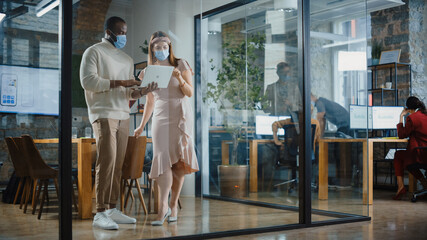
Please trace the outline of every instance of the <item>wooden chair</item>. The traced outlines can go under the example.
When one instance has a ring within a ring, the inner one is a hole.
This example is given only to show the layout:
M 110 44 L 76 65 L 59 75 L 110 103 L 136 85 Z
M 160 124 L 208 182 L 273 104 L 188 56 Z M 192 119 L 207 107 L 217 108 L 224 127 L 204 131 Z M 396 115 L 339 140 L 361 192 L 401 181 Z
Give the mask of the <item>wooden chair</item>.
M 52 168 L 45 163 L 40 154 L 31 136 L 27 135 L 22 135 L 22 147 L 24 155 L 24 159 L 29 167 L 29 174 L 33 182 L 33 187 L 32 214 L 35 214 L 38 198 L 39 200 L 40 191 L 43 191 L 43 193 L 38 214 L 38 219 L 40 219 L 44 204 L 45 200 L 48 196 L 48 188 L 49 180 L 53 179 L 57 195 L 59 197 L 58 190 L 58 170 Z M 24 213 L 26 212 L 28 200 L 30 194 L 29 190 L 26 195 L 25 205 L 24 209 Z M 77 208 L 74 191 L 73 189 L 72 194 L 75 208 Z M 36 192 L 37 186 L 39 187 Z
M 23 189 L 22 196 L 21 194 L 20 208 L 22 208 L 24 197 L 28 188 L 27 186 L 27 182 L 30 182 L 29 176 L 30 178 L 28 167 L 25 161 L 22 150 L 18 148 L 18 144 L 16 143 L 17 141 L 21 145 L 22 138 L 19 137 L 15 138 L 10 137 L 6 137 L 5 139 L 11 159 L 15 170 L 15 175 L 20 178 L 20 179 L 13 203 L 15 205 L 18 197 L 20 193 L 21 188 Z
M 135 182 L 135 186 L 138 192 L 140 201 L 143 207 L 145 214 L 148 214 L 147 208 L 141 192 L 141 188 L 139 180 L 142 176 L 145 154 L 147 139 L 147 137 L 143 136 L 137 137 L 129 136 L 126 152 L 125 158 L 122 169 L 121 195 L 121 210 L 123 211 L 124 208 L 126 208 L 128 199 L 131 193 L 133 183 Z M 128 190 L 127 195 L 125 200 L 125 189 L 128 185 Z M 130 183 L 127 182 L 130 180 Z

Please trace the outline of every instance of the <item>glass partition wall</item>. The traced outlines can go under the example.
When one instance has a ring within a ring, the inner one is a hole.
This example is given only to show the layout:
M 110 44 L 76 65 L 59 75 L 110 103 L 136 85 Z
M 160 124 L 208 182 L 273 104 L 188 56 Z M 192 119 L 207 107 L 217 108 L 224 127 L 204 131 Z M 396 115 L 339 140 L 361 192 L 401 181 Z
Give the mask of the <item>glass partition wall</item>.
M 255 1 L 255 2 L 218 13 L 204 18 L 201 22 L 201 122 L 203 158 L 202 191 L 204 197 L 238 202 L 244 204 L 262 203 L 264 207 L 257 210 L 258 217 L 270 215 L 272 211 L 275 217 L 259 223 L 259 227 L 280 224 L 298 224 L 299 176 L 298 172 L 299 144 L 296 138 L 302 118 L 302 98 L 298 78 L 298 73 L 301 67 L 298 63 L 297 5 L 284 9 L 273 1 Z M 293 134 L 285 134 L 284 127 L 291 127 L 288 132 Z M 242 214 L 252 215 L 248 207 L 248 212 Z M 284 211 L 285 204 L 289 209 Z
M 0 117 L 1 121 L 0 132 L 1 137 L 0 148 L 0 185 L 3 201 L 0 206 L 1 210 L 2 227 L 0 238 L 29 238 L 36 235 L 40 238 L 59 238 L 59 226 L 58 213 L 63 211 L 59 208 L 61 201 L 58 182 L 64 182 L 60 179 L 59 168 L 58 139 L 60 135 L 60 117 L 61 57 L 61 28 L 62 20 L 58 0 L 54 9 L 41 6 L 38 1 L 0 1 L 0 8 L 0 108 Z M 51 143 L 37 143 L 41 139 L 57 139 Z M 67 215 L 68 219 L 65 224 L 71 223 L 71 215 Z M 43 165 L 39 162 L 44 161 L 47 165 Z M 36 142 L 35 149 L 32 140 Z M 49 227 L 45 228 L 48 220 Z M 41 158 L 37 157 L 37 150 Z
M 366 116 L 368 94 L 366 57 L 367 49 L 367 39 L 371 33 L 367 34 L 367 28 L 370 24 L 365 3 L 341 4 L 328 4 L 324 1 L 310 1 L 310 28 L 311 98 L 314 109 L 312 116 L 320 122 L 321 130 L 321 136 L 318 146 L 318 156 L 315 173 L 318 185 L 317 194 L 312 194 L 313 210 L 324 210 L 341 213 L 361 215 L 369 215 L 366 199 L 371 192 L 366 192 L 362 186 L 373 179 L 368 179 L 367 172 L 367 118 L 364 119 L 364 126 L 355 126 L 355 108 Z
M 366 56 L 368 34 L 366 29 L 370 26 L 366 2 L 347 1 L 341 4 L 332 5 L 324 1 L 307 1 L 310 5 L 310 12 L 298 11 L 298 1 L 251 1 L 245 4 L 230 4 L 201 16 L 200 25 L 200 77 L 198 81 L 199 105 L 198 136 L 202 157 L 201 194 L 206 198 L 261 207 L 257 211 L 258 219 L 273 212 L 275 217 L 258 223 L 258 227 L 304 223 L 300 213 L 306 211 L 301 204 L 306 193 L 301 193 L 301 185 L 310 189 L 311 224 L 334 222 L 368 216 L 369 185 L 367 151 L 367 118 L 361 119 L 362 126 L 350 126 L 351 111 L 355 108 L 366 116 L 367 111 L 368 87 Z M 304 171 L 308 167 L 310 175 L 305 185 Z M 310 22 L 305 25 L 298 22 L 301 18 Z M 310 39 L 301 39 L 305 30 Z M 302 161 L 306 161 L 306 167 L 302 168 Z M 304 54 L 302 47 L 309 50 Z

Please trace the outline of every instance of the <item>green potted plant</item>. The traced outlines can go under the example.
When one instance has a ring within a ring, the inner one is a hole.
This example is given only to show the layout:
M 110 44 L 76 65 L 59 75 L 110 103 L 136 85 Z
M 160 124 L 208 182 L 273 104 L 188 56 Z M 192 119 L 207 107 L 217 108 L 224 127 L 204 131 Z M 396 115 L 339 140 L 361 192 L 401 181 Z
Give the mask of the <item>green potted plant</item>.
M 143 53 L 148 55 L 148 42 L 146 39 L 143 43 L 143 45 L 139 46 L 139 47 Z
M 372 65 L 378 65 L 382 50 L 382 46 L 381 42 L 375 41 L 375 39 L 372 43 L 372 52 L 371 50 Z
M 211 70 L 217 72 L 217 77 L 215 83 L 208 83 L 203 101 L 213 101 L 219 105 L 219 109 L 225 116 L 225 120 L 224 124 L 225 128 L 232 136 L 232 152 L 229 165 L 219 165 L 218 167 L 221 196 L 236 197 L 242 197 L 248 194 L 247 187 L 248 165 L 237 165 L 238 153 L 238 143 L 242 135 L 242 123 L 251 119 L 252 113 L 263 105 L 264 99 L 263 89 L 264 81 L 264 69 L 255 62 L 258 58 L 264 54 L 265 34 L 256 34 L 248 36 L 247 43 L 245 40 L 235 41 L 231 37 L 222 45 L 224 52 L 220 69 L 213 65 L 213 59 L 210 60 L 211 66 Z

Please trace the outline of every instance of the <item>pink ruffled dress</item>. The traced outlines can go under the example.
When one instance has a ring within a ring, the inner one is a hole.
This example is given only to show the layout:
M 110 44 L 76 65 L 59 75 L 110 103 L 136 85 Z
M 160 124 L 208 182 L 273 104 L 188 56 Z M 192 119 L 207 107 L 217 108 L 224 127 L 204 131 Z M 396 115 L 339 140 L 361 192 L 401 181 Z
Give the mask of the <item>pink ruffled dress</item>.
M 188 98 L 182 92 L 179 86 L 179 81 L 172 75 L 168 87 L 157 90 L 153 92 L 154 98 L 154 107 L 152 123 L 153 158 L 150 175 L 150 178 L 157 178 L 167 169 L 173 167 L 171 166 L 181 160 L 185 164 L 186 174 L 198 171 L 199 169 L 193 141 L 193 135 L 194 117 L 192 107 Z M 182 59 L 178 61 L 178 70 L 182 72 L 192 70 L 186 61 Z

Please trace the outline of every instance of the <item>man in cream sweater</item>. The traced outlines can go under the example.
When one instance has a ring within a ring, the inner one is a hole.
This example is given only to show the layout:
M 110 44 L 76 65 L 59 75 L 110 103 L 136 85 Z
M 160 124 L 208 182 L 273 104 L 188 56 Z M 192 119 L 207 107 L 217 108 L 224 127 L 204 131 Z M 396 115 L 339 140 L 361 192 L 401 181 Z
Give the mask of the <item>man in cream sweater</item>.
M 129 87 L 140 85 L 141 81 L 134 80 L 133 60 L 119 48 L 124 48 L 126 41 L 127 26 L 124 20 L 118 17 L 110 17 L 105 24 L 105 36 L 100 43 L 95 44 L 87 49 L 83 55 L 80 71 L 81 84 L 84 89 L 89 118 L 93 128 L 97 147 L 96 173 L 95 182 L 97 212 L 93 221 L 93 226 L 105 229 L 117 230 L 120 223 L 136 223 L 136 219 L 127 216 L 115 208 L 120 192 L 120 181 L 129 132 L 129 100 L 139 98 L 151 91 L 157 89 L 157 84 L 151 83 L 147 88 L 133 89 Z

